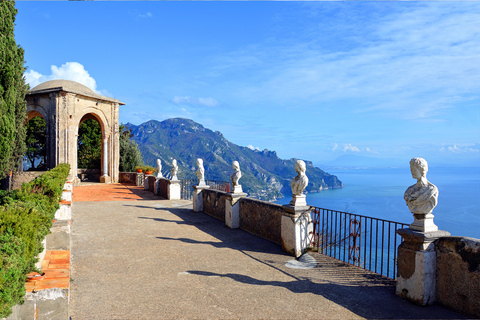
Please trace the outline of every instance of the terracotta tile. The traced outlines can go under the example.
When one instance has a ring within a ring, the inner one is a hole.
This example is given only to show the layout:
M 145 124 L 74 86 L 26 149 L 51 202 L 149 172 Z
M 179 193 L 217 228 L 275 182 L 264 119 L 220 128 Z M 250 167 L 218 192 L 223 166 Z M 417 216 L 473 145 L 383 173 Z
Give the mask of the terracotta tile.
M 65 289 L 69 288 L 70 279 L 68 278 L 59 278 L 57 279 L 45 279 L 41 281 L 37 281 L 35 285 L 35 291 L 43 290 L 47 289 L 56 288 Z
M 69 251 L 59 251 L 55 252 L 52 252 L 52 256 L 51 254 L 50 259 L 67 258 L 69 255 Z
M 35 286 L 35 281 L 30 281 L 25 283 L 25 288 L 27 292 L 32 292 Z
M 44 271 L 45 273 L 45 278 L 60 278 L 69 277 L 70 272 L 69 271 L 68 269 L 49 269 Z
M 42 271 L 46 270 L 47 269 L 48 269 L 49 264 L 49 260 L 44 260 L 42 263 Z
M 49 269 L 69 269 L 70 264 L 50 264 L 49 267 Z
M 46 251 L 45 258 L 43 259 L 48 260 L 49 259 L 51 255 L 51 251 Z
M 65 259 L 57 258 L 51 258 L 49 264 L 50 265 L 65 264 L 69 264 L 70 262 L 71 261 L 67 258 Z

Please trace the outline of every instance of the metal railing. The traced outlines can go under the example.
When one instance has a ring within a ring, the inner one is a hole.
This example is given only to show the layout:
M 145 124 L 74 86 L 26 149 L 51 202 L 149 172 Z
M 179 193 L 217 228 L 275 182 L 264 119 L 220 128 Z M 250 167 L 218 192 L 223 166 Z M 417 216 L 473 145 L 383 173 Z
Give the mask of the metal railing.
M 392 279 L 396 279 L 396 271 L 397 247 L 402 241 L 400 236 L 396 234 L 396 230 L 403 228 L 408 227 L 408 224 L 364 216 L 356 214 L 326 209 L 315 207 L 311 207 L 311 213 L 313 225 L 312 242 L 314 249 L 321 253 L 345 262 L 385 276 Z
M 183 179 L 185 180 L 181 180 L 181 199 L 184 199 L 189 200 L 193 199 L 193 192 L 194 188 L 193 187 L 198 184 L 198 180 L 196 179 Z M 212 180 L 205 180 L 206 184 L 210 186 L 210 189 L 215 190 L 223 191 L 226 192 L 230 192 L 231 188 L 230 187 L 230 183 L 226 181 Z

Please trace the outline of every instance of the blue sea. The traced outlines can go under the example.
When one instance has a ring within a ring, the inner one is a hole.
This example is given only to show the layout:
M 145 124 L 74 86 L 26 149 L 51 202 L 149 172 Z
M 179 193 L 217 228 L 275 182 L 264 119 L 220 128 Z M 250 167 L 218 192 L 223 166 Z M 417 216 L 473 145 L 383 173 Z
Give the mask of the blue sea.
M 347 212 L 409 224 L 413 222 L 413 217 L 405 203 L 403 196 L 406 189 L 417 181 L 410 175 L 410 168 L 349 169 L 326 171 L 335 175 L 344 183 L 345 187 L 341 189 L 326 190 L 319 193 L 307 193 L 307 205 Z M 454 236 L 465 236 L 480 239 L 480 167 L 470 168 L 437 168 L 433 167 L 428 170 L 427 179 L 438 187 L 439 191 L 438 205 L 433 211 L 435 224 L 442 230 L 448 231 Z M 276 202 L 284 205 L 290 201 L 290 197 L 286 197 Z

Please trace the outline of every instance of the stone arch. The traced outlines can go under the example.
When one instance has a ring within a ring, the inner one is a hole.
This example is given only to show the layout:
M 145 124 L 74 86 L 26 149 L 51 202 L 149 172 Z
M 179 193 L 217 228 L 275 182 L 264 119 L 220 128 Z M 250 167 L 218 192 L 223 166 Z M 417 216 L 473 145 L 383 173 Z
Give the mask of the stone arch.
M 46 121 L 47 121 L 47 117 L 45 112 L 44 111 L 46 110 L 27 110 L 26 114 L 27 116 L 25 120 L 25 124 L 26 123 L 33 118 L 37 116 L 43 117 L 42 118 Z M 42 111 L 44 112 L 41 112 Z
M 61 163 L 67 163 L 71 165 L 70 179 L 76 183 L 80 182 L 77 176 L 77 147 L 78 131 L 80 123 L 84 117 L 93 117 L 99 122 L 102 129 L 102 172 L 101 183 L 118 182 L 119 152 L 119 138 L 118 125 L 119 106 L 125 104 L 118 100 L 96 94 L 89 88 L 76 82 L 67 80 L 53 80 L 42 83 L 26 94 L 27 106 L 27 119 L 29 120 L 37 115 L 41 115 L 46 121 L 47 141 L 47 156 L 48 160 L 47 167 L 52 168 Z
M 39 108 L 39 110 L 27 110 L 26 115 L 27 115 L 24 122 L 24 125 L 27 125 L 28 122 L 36 117 L 41 117 L 45 122 L 45 139 L 48 134 L 47 128 L 48 128 L 47 122 L 48 118 L 47 118 L 45 110 L 43 108 Z M 25 157 L 21 160 L 21 164 L 20 171 L 23 171 L 24 161 Z M 48 158 L 48 151 L 44 156 L 44 163 L 46 163 Z M 28 160 L 34 162 L 35 160 L 32 161 L 32 159 L 28 158 Z M 45 143 L 47 147 L 46 141 L 41 140 Z M 38 171 L 38 167 L 37 165 L 37 169 Z

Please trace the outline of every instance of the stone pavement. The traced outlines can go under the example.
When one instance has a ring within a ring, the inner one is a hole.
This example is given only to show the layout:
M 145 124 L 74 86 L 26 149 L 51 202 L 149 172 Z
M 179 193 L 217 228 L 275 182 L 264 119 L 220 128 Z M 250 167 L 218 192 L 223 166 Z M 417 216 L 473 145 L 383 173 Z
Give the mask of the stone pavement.
M 75 187 L 72 223 L 71 278 L 70 319 L 224 319 L 228 318 L 267 319 L 347 319 L 370 318 L 395 319 L 451 319 L 465 317 L 439 306 L 420 307 L 402 300 L 394 295 L 394 282 L 319 254 L 310 253 L 298 261 L 282 252 L 280 246 L 238 229 L 234 230 L 225 227 L 223 222 L 202 213 L 192 212 L 192 202 L 184 200 L 164 200 L 141 188 L 110 185 L 121 201 L 101 201 L 99 188 L 106 192 L 107 186 Z

